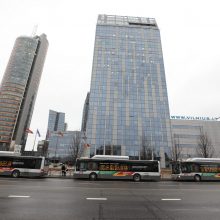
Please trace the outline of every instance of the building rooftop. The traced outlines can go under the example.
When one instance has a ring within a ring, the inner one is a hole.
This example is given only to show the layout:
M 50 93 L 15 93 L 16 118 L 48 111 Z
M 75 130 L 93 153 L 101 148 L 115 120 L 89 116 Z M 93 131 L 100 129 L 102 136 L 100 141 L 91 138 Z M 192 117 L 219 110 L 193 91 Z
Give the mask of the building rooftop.
M 133 26 L 138 27 L 136 26 L 143 27 L 158 27 L 155 19 L 153 18 L 138 17 L 124 16 L 110 15 L 106 15 L 102 14 L 104 15 L 99 15 L 98 18 L 97 24 L 100 25 L 111 25 L 128 26 Z

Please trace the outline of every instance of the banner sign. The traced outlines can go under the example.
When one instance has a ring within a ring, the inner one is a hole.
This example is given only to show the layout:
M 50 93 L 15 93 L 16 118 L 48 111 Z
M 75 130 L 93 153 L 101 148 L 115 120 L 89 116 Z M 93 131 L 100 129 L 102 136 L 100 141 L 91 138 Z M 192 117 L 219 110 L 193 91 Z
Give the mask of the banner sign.
M 201 117 L 187 116 L 171 116 L 170 119 L 186 120 L 196 120 L 211 121 L 216 121 L 220 118 L 218 117 Z

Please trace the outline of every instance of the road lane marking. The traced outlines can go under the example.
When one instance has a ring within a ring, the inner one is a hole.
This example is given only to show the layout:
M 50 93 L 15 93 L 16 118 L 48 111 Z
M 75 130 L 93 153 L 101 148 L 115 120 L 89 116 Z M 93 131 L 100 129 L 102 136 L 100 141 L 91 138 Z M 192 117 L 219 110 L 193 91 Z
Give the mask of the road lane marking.
M 30 198 L 30 196 L 18 195 L 9 195 L 8 198 Z
M 182 199 L 176 198 L 172 198 L 174 199 L 170 198 L 165 198 L 160 200 L 165 201 L 180 201 Z
M 103 201 L 108 199 L 106 198 L 85 198 L 88 200 L 102 200 Z

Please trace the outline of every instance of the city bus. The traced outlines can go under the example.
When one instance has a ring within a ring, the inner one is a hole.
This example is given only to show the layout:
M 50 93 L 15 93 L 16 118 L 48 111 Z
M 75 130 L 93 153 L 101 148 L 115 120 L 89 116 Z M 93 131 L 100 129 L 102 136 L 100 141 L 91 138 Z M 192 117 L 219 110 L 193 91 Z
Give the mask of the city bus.
M 190 158 L 183 161 L 179 161 L 171 163 L 172 165 L 172 172 L 171 176 L 173 180 L 193 180 L 197 182 L 204 180 L 220 180 L 220 158 Z
M 14 154 L 15 155 L 9 155 L 5 154 L 5 155 L 0 154 L 0 176 L 11 176 L 15 178 L 22 177 L 40 177 L 44 176 L 48 174 L 49 166 L 48 160 L 44 157 L 26 156 L 22 156 Z
M 153 160 L 129 160 L 129 158 L 125 156 L 113 156 L 101 155 L 97 155 L 91 158 L 81 158 L 77 159 L 74 174 L 74 178 L 86 178 L 91 180 L 104 179 L 125 179 L 132 180 L 136 182 L 143 180 L 160 180 L 160 165 L 159 161 Z

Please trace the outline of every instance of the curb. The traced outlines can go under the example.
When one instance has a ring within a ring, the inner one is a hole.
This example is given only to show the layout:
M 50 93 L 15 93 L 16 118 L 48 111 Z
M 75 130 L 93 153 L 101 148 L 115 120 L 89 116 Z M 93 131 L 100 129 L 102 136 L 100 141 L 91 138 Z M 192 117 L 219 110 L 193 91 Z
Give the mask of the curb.
M 46 176 L 43 178 L 53 178 L 66 179 L 74 179 L 73 176 L 63 176 L 54 175 L 50 176 Z M 172 181 L 172 179 L 170 178 L 162 178 L 158 181 Z
M 73 179 L 73 176 L 46 176 L 43 178 L 53 178 L 66 179 Z

